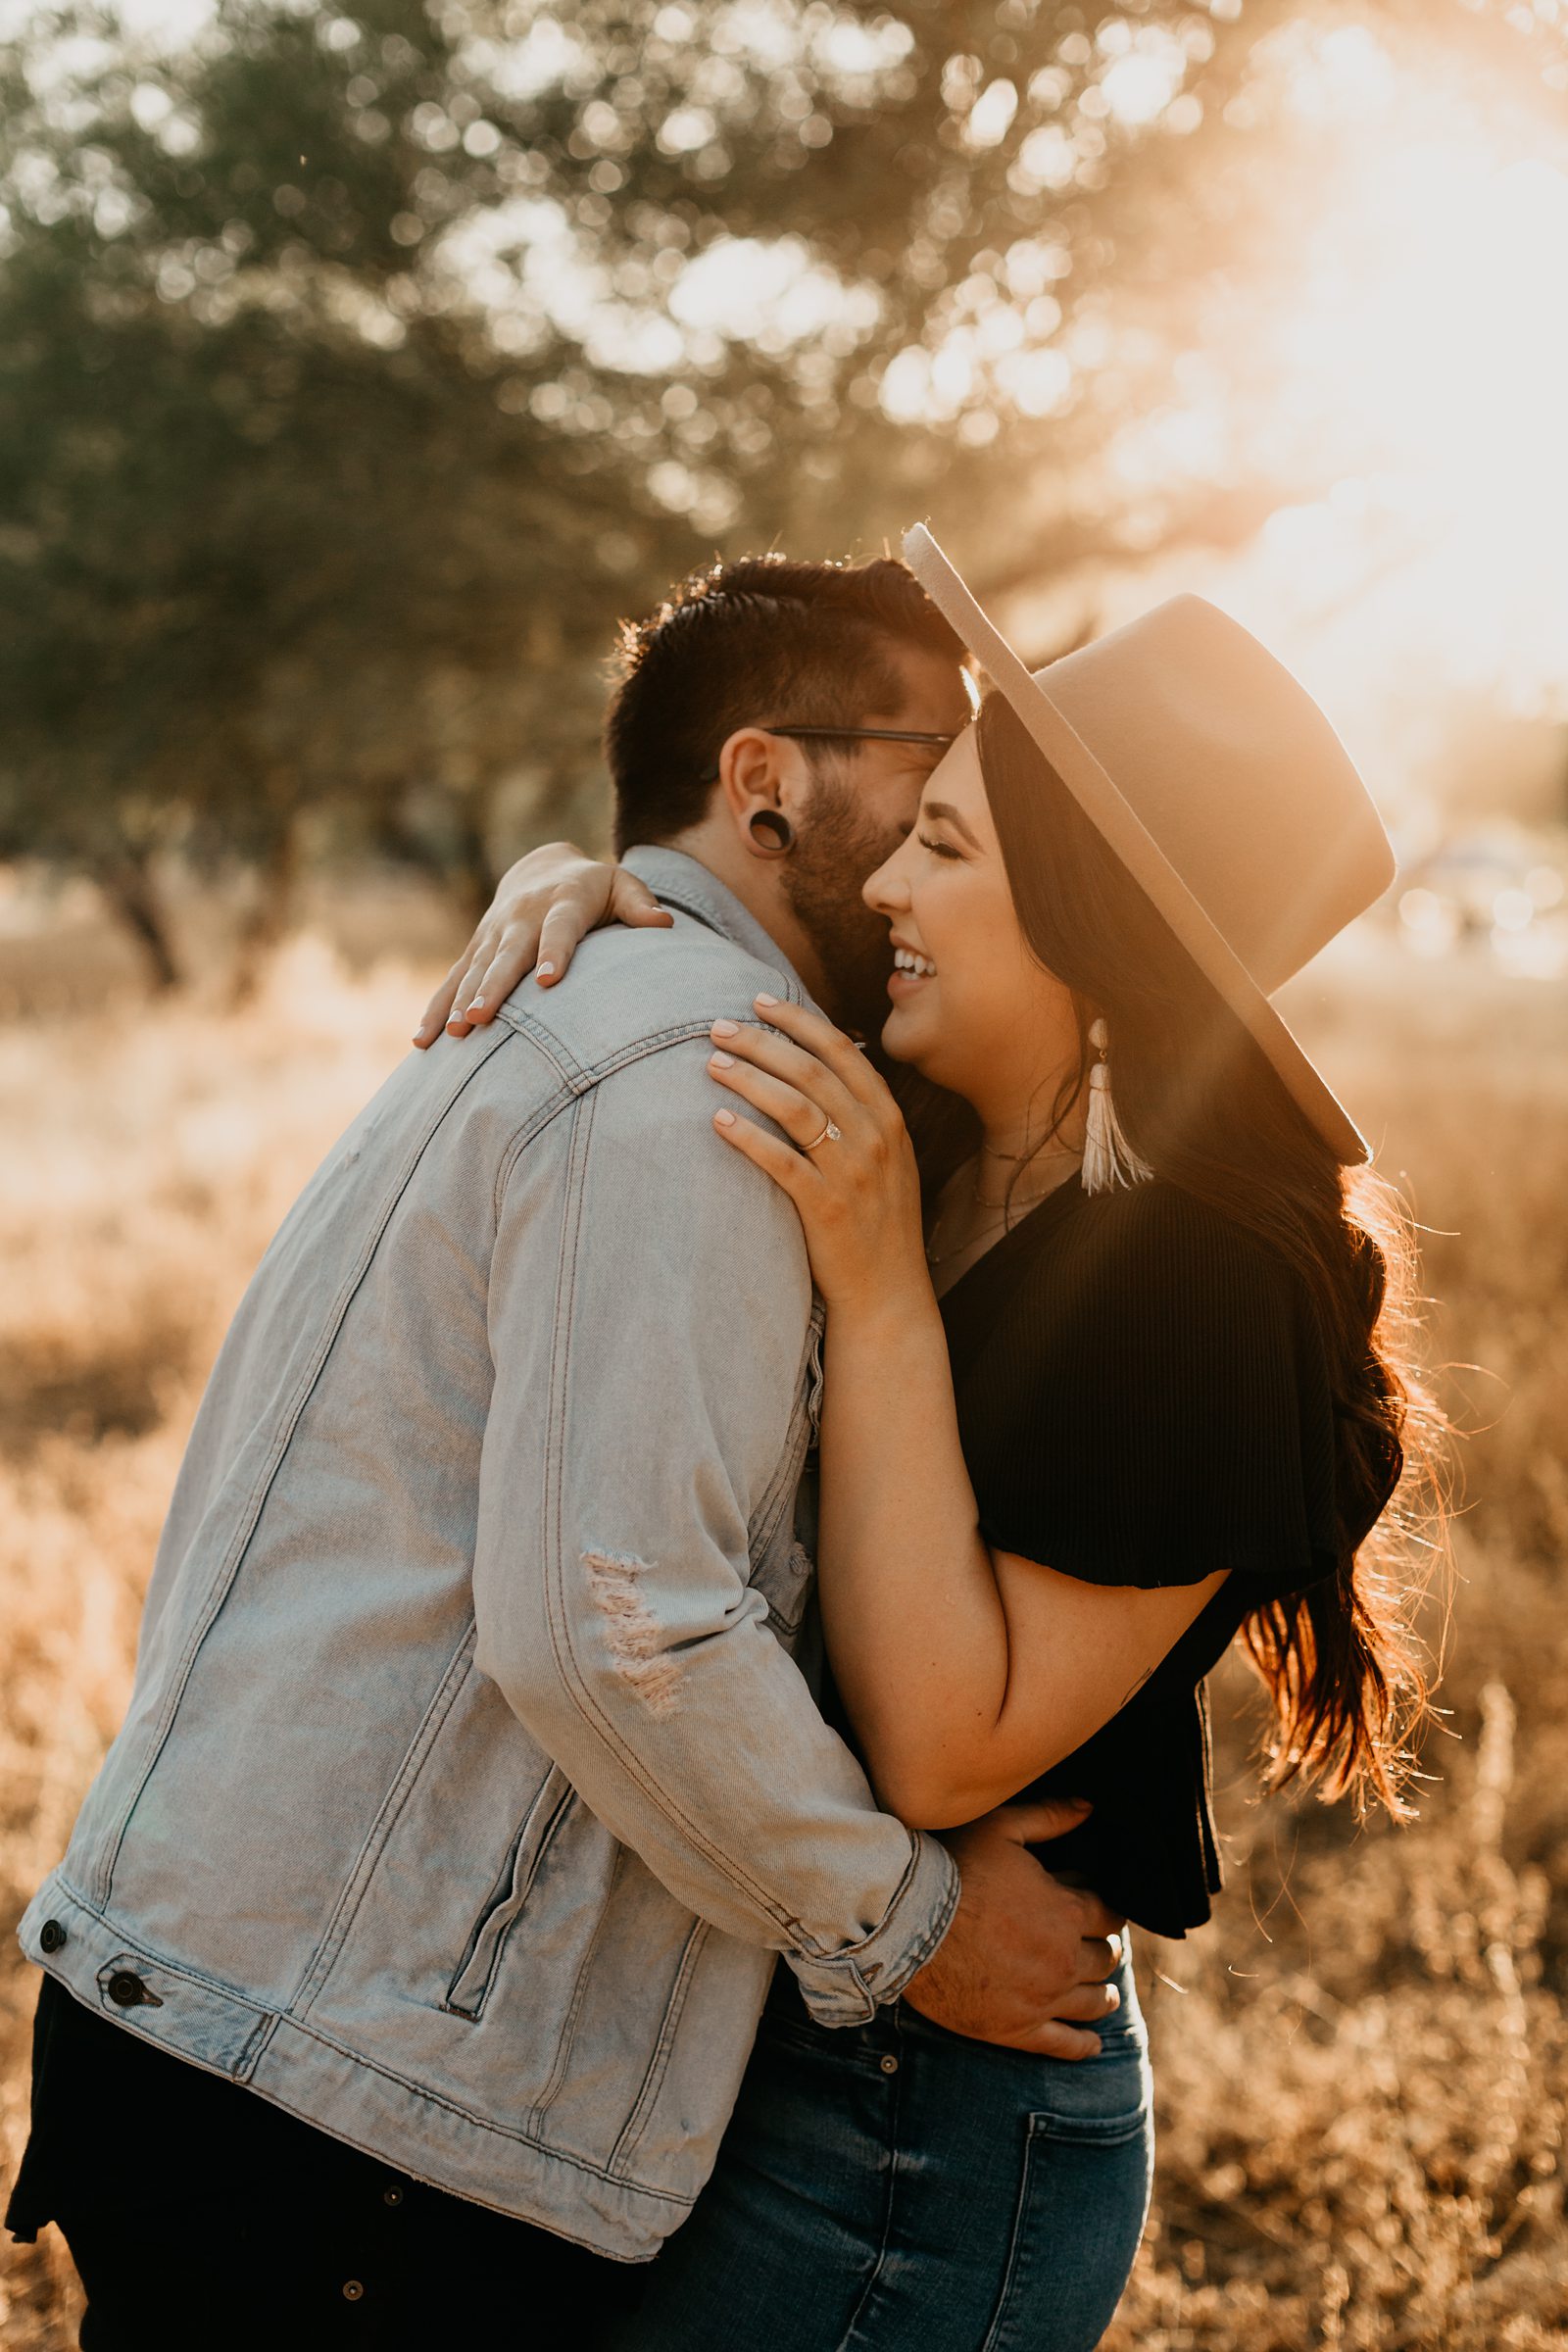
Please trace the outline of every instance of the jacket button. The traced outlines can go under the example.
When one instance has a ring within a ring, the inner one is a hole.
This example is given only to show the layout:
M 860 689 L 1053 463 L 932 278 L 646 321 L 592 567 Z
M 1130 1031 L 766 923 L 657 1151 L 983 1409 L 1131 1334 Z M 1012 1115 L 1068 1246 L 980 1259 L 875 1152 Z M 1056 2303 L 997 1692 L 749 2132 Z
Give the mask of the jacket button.
M 105 1988 L 110 2000 L 118 2006 L 124 2008 L 140 2004 L 147 1999 L 147 1988 L 138 1975 L 128 1970 L 120 1970 L 111 1975 Z
M 890 2054 L 884 2054 L 879 2062 L 881 2072 L 887 2076 L 891 2076 L 899 2072 L 899 2060 L 897 2056 Z
M 63 1948 L 68 1940 L 68 1932 L 60 1922 L 50 1919 L 43 1923 L 39 1933 L 39 1943 L 44 1953 L 53 1954 Z
M 344 2282 L 341 2292 L 344 2298 L 352 2303 L 362 2299 L 365 2293 L 365 2287 L 361 2281 L 352 2278 Z
M 383 2202 L 389 2207 L 398 2207 L 403 2203 L 405 2191 L 401 2185 L 395 2184 L 386 2187 L 383 2191 Z

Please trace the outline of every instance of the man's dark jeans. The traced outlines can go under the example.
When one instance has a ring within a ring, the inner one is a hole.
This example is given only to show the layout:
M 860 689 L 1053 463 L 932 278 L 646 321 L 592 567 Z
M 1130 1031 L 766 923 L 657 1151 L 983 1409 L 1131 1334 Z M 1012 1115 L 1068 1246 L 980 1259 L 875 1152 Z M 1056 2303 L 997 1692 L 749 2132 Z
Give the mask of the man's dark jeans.
M 551 2234 L 406 2178 L 228 2082 L 172 2057 L 88 2011 L 46 1977 L 34 2030 L 33 2131 L 6 2223 L 26 2238 L 51 2219 L 61 2228 L 87 2293 L 82 2352 L 168 2352 L 171 2346 L 269 2347 L 267 2352 L 335 2352 L 340 2345 L 408 2352 L 453 2343 L 503 2341 L 522 2352 L 566 2340 L 590 2352 L 609 2314 L 624 2310 L 640 2290 L 640 2269 L 609 2263 Z

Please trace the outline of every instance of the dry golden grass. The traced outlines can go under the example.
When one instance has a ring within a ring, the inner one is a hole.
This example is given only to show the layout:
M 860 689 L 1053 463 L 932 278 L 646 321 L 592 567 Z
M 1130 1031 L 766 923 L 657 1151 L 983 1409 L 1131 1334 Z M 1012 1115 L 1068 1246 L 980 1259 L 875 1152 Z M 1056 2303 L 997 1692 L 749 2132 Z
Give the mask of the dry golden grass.
M 1483 1433 L 1469 1445 L 1447 1679 L 1448 1733 L 1430 1741 L 1422 1820 L 1402 1834 L 1301 1801 L 1253 1805 L 1248 1787 L 1246 1680 L 1228 1677 L 1220 1693 L 1222 1816 L 1231 1833 L 1231 1889 L 1215 1928 L 1190 1944 L 1142 1951 L 1159 2081 L 1160 2153 L 1155 2217 L 1106 2352 L 1298 2352 L 1314 2345 L 1481 2352 L 1568 2345 L 1568 2259 L 1561 2142 L 1568 2088 L 1568 2038 L 1560 1997 L 1568 1943 L 1568 1648 L 1559 1567 L 1568 1538 L 1568 1356 L 1559 1328 L 1568 1299 L 1568 1075 L 1560 1064 L 1561 994 L 1405 965 L 1372 945 L 1297 1006 L 1350 1098 L 1376 1125 L 1427 1223 L 1438 1354 L 1487 1368 L 1449 1381 L 1450 1403 Z M 120 983 L 95 1014 L 74 1007 L 0 1029 L 0 1597 L 6 1632 L 0 1739 L 0 1912 L 6 1929 L 63 1844 L 77 1799 L 124 1704 L 141 1589 L 202 1375 L 257 1254 L 301 1179 L 405 1044 L 425 977 L 385 967 L 351 982 L 321 948 L 297 942 L 255 1005 L 235 1017 L 186 1002 L 144 1012 Z M 19 2352 L 55 2352 L 74 2340 L 74 2285 L 61 2247 L 47 2241 L 0 2269 L 0 2338 Z M 0 2162 L 8 2176 L 24 2132 L 26 2024 L 35 1986 L 8 1940 L 0 1967 Z

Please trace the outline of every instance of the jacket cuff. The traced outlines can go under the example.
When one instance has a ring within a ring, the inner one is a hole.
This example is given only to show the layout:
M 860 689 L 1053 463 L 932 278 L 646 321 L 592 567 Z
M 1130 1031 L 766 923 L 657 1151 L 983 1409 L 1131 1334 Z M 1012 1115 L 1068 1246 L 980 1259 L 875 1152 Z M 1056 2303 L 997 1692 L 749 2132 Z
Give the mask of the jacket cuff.
M 793 1950 L 784 1955 L 797 1976 L 807 2007 L 816 2022 L 827 2027 L 860 2026 L 871 2021 L 879 2008 L 895 2000 L 934 1953 L 952 1923 L 960 1892 L 959 1871 L 952 1856 L 934 1837 L 915 1832 L 910 1866 L 881 1922 L 867 1938 L 827 1956 Z

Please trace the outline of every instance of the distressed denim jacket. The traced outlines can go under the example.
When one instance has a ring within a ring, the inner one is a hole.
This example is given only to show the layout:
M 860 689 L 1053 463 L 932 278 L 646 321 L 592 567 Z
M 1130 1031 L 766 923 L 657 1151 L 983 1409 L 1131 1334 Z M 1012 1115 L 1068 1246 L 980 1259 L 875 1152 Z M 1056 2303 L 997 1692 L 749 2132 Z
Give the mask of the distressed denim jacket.
M 492 1027 L 405 1059 L 318 1170 L 268 1250 L 220 1352 L 184 1459 L 151 1583 L 129 1713 L 85 1802 L 65 1859 L 24 1914 L 22 1944 L 84 2002 L 176 2056 L 215 2071 L 399 2169 L 625 2260 L 646 2259 L 683 2219 L 710 2170 L 740 2081 L 776 1952 L 785 1954 L 819 2021 L 854 2025 L 897 1994 L 945 1934 L 957 1893 L 951 1857 L 881 1811 L 792 1657 L 812 1577 L 794 1520 L 820 1382 L 820 1325 L 798 1221 L 786 1198 L 712 1134 L 708 1024 L 748 1014 L 758 990 L 802 997 L 769 937 L 703 867 L 674 852 L 643 851 L 630 860 L 676 914 L 673 932 L 611 929 L 591 937 L 558 990 L 519 989 Z

